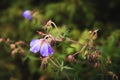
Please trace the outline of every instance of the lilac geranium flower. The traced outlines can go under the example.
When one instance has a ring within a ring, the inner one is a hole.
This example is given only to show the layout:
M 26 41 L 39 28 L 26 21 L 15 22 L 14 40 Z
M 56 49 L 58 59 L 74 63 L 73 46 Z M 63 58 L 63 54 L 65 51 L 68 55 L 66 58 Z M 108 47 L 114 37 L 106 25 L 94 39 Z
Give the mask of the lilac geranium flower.
M 34 53 L 40 52 L 41 56 L 45 57 L 50 55 L 53 54 L 53 50 L 50 44 L 44 39 L 33 39 L 30 43 L 30 48 L 31 46 L 30 51 Z
M 30 10 L 25 10 L 22 15 L 23 17 L 29 20 L 33 19 L 32 18 L 32 15 Z

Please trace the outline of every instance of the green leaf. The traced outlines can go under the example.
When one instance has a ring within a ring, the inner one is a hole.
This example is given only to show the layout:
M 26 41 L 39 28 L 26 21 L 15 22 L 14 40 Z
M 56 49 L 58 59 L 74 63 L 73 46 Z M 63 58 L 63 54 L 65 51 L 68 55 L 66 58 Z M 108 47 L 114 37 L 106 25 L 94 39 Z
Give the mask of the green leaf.
M 64 69 L 68 69 L 73 70 L 73 68 L 66 66 L 64 66 Z
M 39 60 L 39 58 L 33 57 L 35 56 L 27 55 L 27 57 L 31 60 Z

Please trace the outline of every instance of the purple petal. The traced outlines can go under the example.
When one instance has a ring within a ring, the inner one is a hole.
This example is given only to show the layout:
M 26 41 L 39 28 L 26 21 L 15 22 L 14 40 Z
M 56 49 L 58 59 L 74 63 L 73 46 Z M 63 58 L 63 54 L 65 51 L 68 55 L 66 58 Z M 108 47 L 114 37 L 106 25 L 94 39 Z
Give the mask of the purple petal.
M 31 46 L 30 51 L 34 53 L 35 53 L 39 52 L 40 48 L 40 46 L 41 40 L 35 39 L 33 39 L 30 43 L 30 48 Z
M 32 46 L 40 41 L 40 39 L 33 39 L 30 43 L 30 47 L 32 47 Z
M 31 11 L 29 10 L 25 10 L 27 11 L 24 11 L 22 15 L 23 15 L 23 17 L 28 19 L 29 20 L 33 19 L 32 18 Z
M 41 47 L 40 50 L 41 55 L 44 56 L 48 56 L 49 52 L 48 54 L 48 44 L 45 42 L 44 42 Z
M 51 46 L 49 44 L 48 48 L 48 52 L 51 54 L 53 54 L 53 50 Z
M 48 55 L 53 54 L 53 52 L 52 48 L 48 43 L 44 42 L 41 47 L 40 50 L 40 54 L 43 56 L 50 56 Z

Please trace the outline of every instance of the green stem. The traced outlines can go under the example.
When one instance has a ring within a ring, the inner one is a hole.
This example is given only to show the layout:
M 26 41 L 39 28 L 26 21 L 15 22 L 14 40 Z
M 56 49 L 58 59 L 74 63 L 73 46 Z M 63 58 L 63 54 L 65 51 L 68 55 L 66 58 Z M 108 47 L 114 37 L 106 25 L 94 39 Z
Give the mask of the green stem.
M 60 34 L 58 29 L 56 25 L 52 20 L 51 23 L 52 24 L 53 24 L 59 34 Z
M 53 58 L 59 66 L 60 66 L 60 65 L 59 61 L 55 58 Z
M 87 46 L 88 45 L 84 45 L 79 51 L 73 54 L 73 56 L 74 56 L 82 52 Z
M 59 65 L 57 65 L 50 57 L 50 61 L 58 68 L 60 68 Z
M 64 72 L 62 73 L 66 76 L 67 80 L 71 80 L 70 79 L 67 73 Z

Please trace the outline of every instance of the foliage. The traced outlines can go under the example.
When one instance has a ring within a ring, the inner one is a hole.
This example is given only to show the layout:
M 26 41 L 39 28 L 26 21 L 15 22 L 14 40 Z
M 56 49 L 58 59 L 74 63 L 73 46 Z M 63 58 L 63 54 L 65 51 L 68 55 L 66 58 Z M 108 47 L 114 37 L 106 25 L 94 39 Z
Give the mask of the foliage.
M 8 3 L 6 0 L 2 0 L 0 3 L 1 10 L 0 8 L 0 46 L 1 51 L 0 52 L 0 80 L 55 80 L 94 80 L 119 80 L 120 71 L 119 67 L 120 57 L 119 53 L 120 51 L 120 42 L 119 44 L 120 37 L 119 20 L 119 16 L 115 16 L 120 13 L 118 11 L 117 13 L 119 2 L 118 0 L 112 1 L 113 0 L 106 1 L 108 0 L 101 1 L 89 0 L 91 1 L 83 0 L 55 0 L 51 1 L 47 0 L 42 1 L 40 0 L 37 1 L 33 0 L 24 0 L 26 1 L 18 0 L 16 1 L 12 0 Z M 54 40 L 51 45 L 54 51 L 54 54 L 46 57 L 41 57 L 39 52 L 36 54 L 30 52 L 30 45 L 29 47 L 30 41 L 34 38 L 40 39 L 45 38 L 45 34 L 48 35 L 52 35 L 52 39 Z M 22 15 L 24 10 L 30 10 L 31 12 L 32 20 L 25 19 Z

